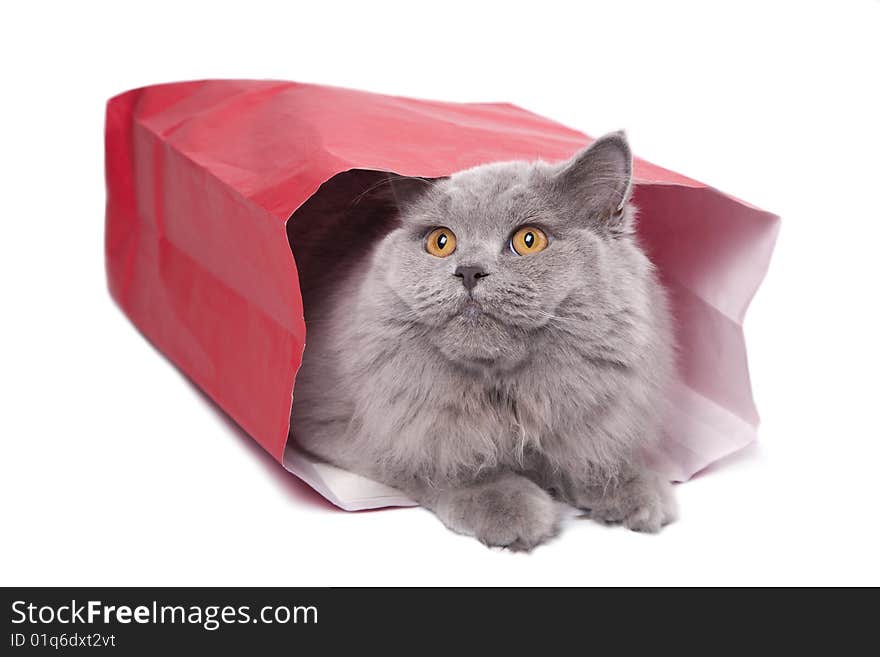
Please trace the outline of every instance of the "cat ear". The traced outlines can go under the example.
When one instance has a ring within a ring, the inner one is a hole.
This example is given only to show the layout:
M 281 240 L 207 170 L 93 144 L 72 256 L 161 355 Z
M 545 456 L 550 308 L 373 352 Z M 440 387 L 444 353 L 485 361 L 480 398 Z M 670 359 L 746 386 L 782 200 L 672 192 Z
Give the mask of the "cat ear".
M 554 192 L 567 200 L 573 211 L 581 218 L 596 222 L 615 231 L 627 231 L 631 213 L 627 211 L 627 202 L 630 198 L 632 185 L 632 156 L 624 131 L 617 131 L 599 138 L 590 146 L 577 154 L 560 168 L 553 178 Z

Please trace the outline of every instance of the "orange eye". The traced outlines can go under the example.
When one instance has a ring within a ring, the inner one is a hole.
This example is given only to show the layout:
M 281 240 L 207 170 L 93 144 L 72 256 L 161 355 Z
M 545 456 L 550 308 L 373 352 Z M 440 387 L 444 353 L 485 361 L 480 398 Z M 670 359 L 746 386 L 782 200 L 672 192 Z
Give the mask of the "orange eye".
M 425 248 L 428 253 L 436 257 L 443 258 L 447 257 L 455 251 L 457 242 L 454 233 L 450 230 L 443 227 L 432 229 L 427 238 Z
M 546 234 L 541 230 L 535 227 L 525 226 L 517 230 L 510 240 L 510 247 L 513 252 L 519 255 L 529 255 L 540 252 L 546 248 L 548 244 L 548 240 Z

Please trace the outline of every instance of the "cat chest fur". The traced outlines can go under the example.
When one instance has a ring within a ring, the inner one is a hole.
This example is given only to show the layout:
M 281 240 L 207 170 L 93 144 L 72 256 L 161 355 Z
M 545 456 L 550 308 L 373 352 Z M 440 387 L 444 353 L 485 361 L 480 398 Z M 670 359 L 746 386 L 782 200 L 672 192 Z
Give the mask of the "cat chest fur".
M 431 378 L 420 376 L 419 368 L 402 371 L 396 368 L 378 372 L 374 383 L 357 404 L 358 431 L 362 440 L 367 436 L 377 460 L 393 471 L 407 470 L 414 475 L 434 481 L 456 479 L 459 475 L 503 467 L 523 470 L 542 449 L 542 441 L 554 433 L 559 414 L 576 412 L 570 403 L 551 400 L 551 391 L 530 385 L 525 380 L 487 380 L 480 377 L 463 376 L 459 371 L 448 371 L 449 365 L 435 363 Z

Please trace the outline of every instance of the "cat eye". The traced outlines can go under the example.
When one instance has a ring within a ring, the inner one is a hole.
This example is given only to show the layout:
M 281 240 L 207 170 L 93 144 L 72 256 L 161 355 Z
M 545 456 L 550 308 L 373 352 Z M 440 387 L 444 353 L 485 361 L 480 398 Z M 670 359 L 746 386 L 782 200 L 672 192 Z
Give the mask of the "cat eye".
M 548 239 L 546 235 L 543 231 L 535 227 L 525 226 L 518 229 L 511 238 L 509 244 L 511 251 L 518 255 L 530 255 L 544 250 L 548 244 Z
M 443 258 L 447 257 L 455 251 L 457 243 L 455 235 L 452 231 L 447 228 L 441 227 L 432 230 L 427 237 L 425 248 L 428 253 L 436 257 Z

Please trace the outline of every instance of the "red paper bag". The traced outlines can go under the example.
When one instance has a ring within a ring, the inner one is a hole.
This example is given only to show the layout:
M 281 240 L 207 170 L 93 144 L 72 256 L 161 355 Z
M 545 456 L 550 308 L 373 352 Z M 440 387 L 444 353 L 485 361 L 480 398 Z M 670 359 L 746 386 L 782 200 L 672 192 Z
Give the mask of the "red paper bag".
M 508 104 L 457 104 L 393 97 L 337 88 L 278 81 L 218 80 L 159 85 L 130 91 L 108 101 L 106 125 L 106 261 L 110 293 L 141 332 L 272 455 L 338 505 L 349 509 L 409 503 L 393 490 L 315 462 L 288 445 L 289 419 L 296 375 L 307 340 L 302 299 L 308 300 L 308 273 L 325 254 L 314 249 L 322 235 L 339 227 L 342 215 L 387 173 L 434 178 L 488 162 L 517 159 L 564 160 L 592 141 L 588 136 Z M 765 272 L 778 228 L 778 218 L 690 179 L 636 159 L 634 203 L 640 208 L 639 235 L 670 293 L 678 328 L 682 381 L 657 465 L 673 480 L 681 480 L 754 439 L 758 418 L 751 394 L 742 329 L 743 315 Z M 382 221 L 367 205 L 360 208 L 359 222 Z

